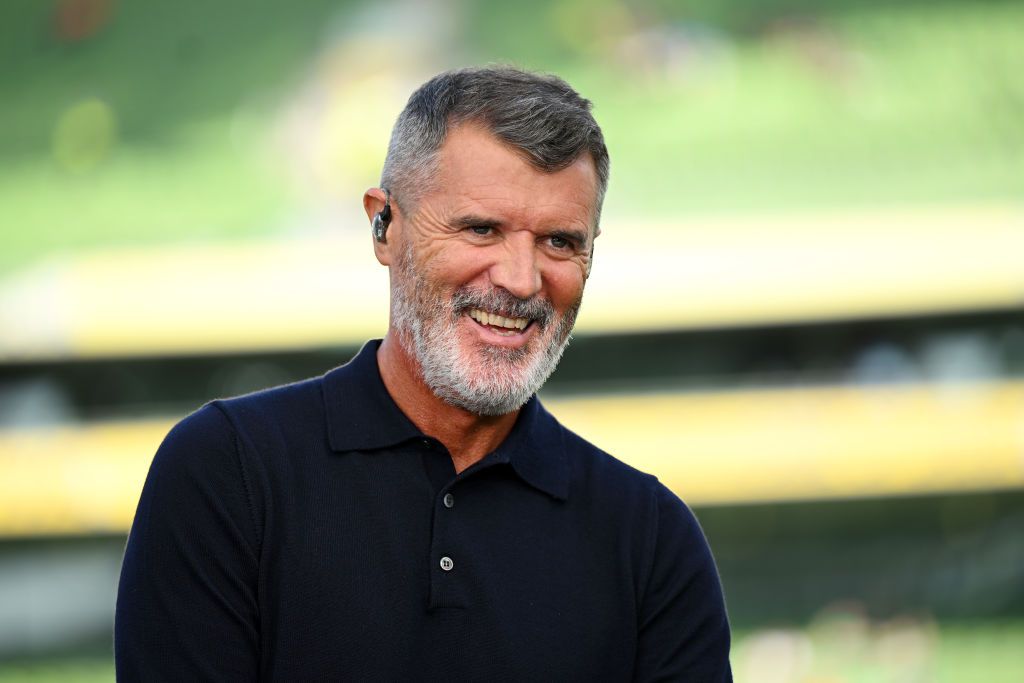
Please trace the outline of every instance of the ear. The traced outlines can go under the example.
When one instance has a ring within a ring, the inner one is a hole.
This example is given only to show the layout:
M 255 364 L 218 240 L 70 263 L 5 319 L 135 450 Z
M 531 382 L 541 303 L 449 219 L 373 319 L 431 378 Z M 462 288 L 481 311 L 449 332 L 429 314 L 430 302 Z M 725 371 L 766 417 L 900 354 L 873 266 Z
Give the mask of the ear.
M 391 262 L 391 256 L 388 242 L 379 242 L 372 236 L 372 224 L 374 216 L 384 209 L 386 196 L 383 190 L 379 188 L 370 188 L 364 193 L 363 200 L 364 210 L 371 226 L 370 235 L 376 258 L 382 265 L 389 266 Z M 395 222 L 395 205 L 392 200 L 391 204 L 392 212 L 392 227 Z M 390 233 L 392 228 L 388 228 Z

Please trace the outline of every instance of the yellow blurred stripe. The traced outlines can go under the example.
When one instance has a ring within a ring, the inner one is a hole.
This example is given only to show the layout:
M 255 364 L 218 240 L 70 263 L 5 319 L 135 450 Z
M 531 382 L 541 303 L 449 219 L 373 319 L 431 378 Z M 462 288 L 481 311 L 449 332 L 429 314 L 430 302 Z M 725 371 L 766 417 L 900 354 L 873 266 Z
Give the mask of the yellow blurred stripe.
M 701 328 L 1012 308 L 1024 306 L 1024 268 L 1020 268 L 1020 254 L 1024 253 L 1024 206 L 948 207 L 937 209 L 893 209 L 743 218 L 718 217 L 686 220 L 670 225 L 628 225 L 608 227 L 596 243 L 594 270 L 580 320 L 581 330 L 596 332 Z
M 1024 301 L 1024 211 L 1018 206 L 841 213 L 765 218 L 689 218 L 670 223 L 608 219 L 596 246 L 594 267 L 577 330 L 588 334 L 693 328 L 1020 307 Z M 388 273 L 374 259 L 368 231 L 362 228 L 344 236 L 257 242 L 112 249 L 61 257 L 0 280 L 0 362 L 37 358 L 100 357 L 252 351 L 356 344 L 387 329 Z
M 104 423 L 86 426 L 31 430 L 10 430 L 0 434 L 0 534 L 11 536 L 113 532 L 125 532 L 130 525 L 141 488 L 152 457 L 170 426 L 166 420 Z
M 1010 488 L 1024 486 L 1024 381 L 938 387 L 926 385 L 866 389 L 825 388 L 592 398 L 549 403 L 562 422 L 637 468 L 653 473 L 692 504 L 710 504 L 881 496 Z
M 550 400 L 546 404 L 565 424 L 637 468 L 655 474 L 690 503 L 699 505 L 1006 489 L 1024 486 L 1024 381 L 961 385 L 876 388 L 817 388 L 709 393 L 630 395 Z M 126 531 L 129 526 L 148 464 L 171 422 L 143 421 L 0 433 L 0 535 L 12 536 Z

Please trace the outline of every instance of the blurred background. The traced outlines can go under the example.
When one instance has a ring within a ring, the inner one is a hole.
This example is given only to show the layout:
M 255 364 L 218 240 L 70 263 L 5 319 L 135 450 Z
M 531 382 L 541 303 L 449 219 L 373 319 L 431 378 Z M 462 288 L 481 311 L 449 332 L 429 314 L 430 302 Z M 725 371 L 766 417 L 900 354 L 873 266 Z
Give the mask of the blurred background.
M 530 0 L 302 1 L 9 0 L 0 6 L 0 680 L 111 681 L 112 614 L 121 554 L 148 463 L 170 425 L 207 400 L 322 373 L 348 359 L 365 339 L 386 331 L 387 278 L 374 260 L 360 195 L 377 181 L 391 124 L 413 88 L 449 67 L 498 61 L 560 73 L 593 102 L 612 154 L 612 177 L 592 276 L 575 338 L 543 397 L 563 422 L 631 464 L 656 474 L 695 508 L 716 553 L 735 631 L 736 680 L 766 682 L 1020 682 L 1024 670 L 1024 3 L 958 0 Z

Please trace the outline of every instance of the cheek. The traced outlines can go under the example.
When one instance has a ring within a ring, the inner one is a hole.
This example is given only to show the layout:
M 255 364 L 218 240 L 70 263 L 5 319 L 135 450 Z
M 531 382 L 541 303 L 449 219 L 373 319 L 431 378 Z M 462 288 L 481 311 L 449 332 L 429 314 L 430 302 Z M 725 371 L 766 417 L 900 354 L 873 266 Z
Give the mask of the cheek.
M 435 287 L 440 286 L 446 287 L 452 285 L 457 275 L 454 271 L 452 255 L 449 249 L 443 248 L 433 244 L 428 244 L 421 247 L 417 256 L 420 269 L 430 283 Z
M 559 311 L 563 311 L 576 304 L 582 295 L 585 283 L 585 270 L 574 263 L 564 263 L 550 272 L 548 276 L 548 290 L 552 303 Z
M 485 249 L 468 245 L 451 245 L 439 251 L 434 261 L 428 264 L 442 278 L 454 286 L 473 285 L 486 286 L 487 273 L 490 261 Z

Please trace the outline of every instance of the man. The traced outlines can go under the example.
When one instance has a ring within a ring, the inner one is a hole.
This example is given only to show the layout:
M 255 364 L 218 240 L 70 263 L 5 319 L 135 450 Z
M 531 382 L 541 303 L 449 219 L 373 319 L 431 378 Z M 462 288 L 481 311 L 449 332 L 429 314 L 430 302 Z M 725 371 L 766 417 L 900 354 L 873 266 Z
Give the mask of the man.
M 562 427 L 533 396 L 553 370 L 567 343 L 590 269 L 608 171 L 608 153 L 588 103 L 561 80 L 502 67 L 441 73 L 414 93 L 394 128 L 380 187 L 363 196 L 377 259 L 390 269 L 391 319 L 384 341 L 368 343 L 351 362 L 319 378 L 207 405 L 173 428 L 153 461 L 126 549 L 117 604 L 115 653 L 119 678 L 126 680 L 730 681 L 728 626 L 716 570 L 700 528 L 688 508 L 654 478 L 629 468 Z

